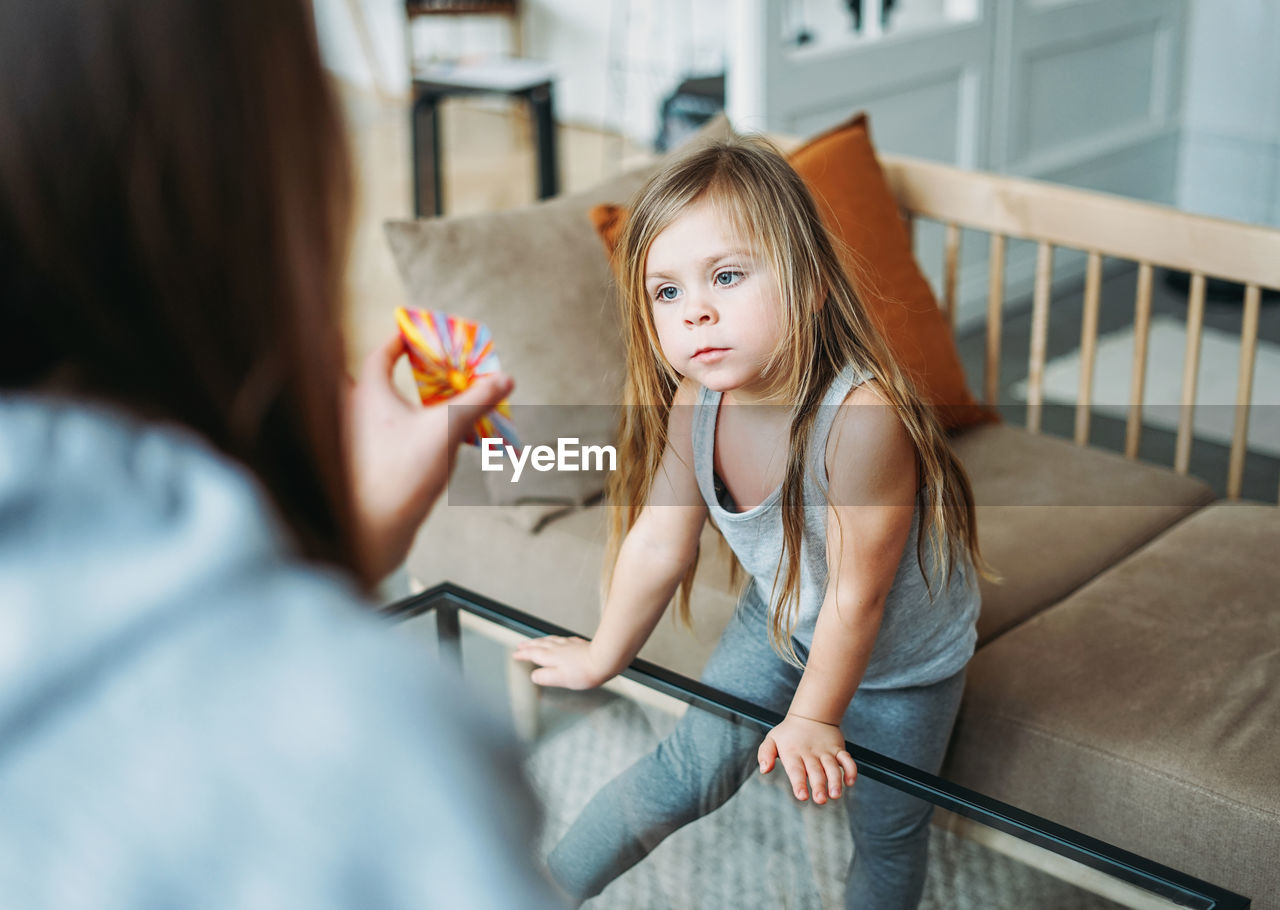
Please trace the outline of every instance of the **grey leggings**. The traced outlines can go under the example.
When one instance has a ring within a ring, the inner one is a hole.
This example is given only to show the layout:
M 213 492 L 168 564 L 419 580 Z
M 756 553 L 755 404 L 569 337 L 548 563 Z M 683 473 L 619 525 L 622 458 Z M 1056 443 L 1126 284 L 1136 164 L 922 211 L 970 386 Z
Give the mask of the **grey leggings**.
M 550 870 L 561 887 L 579 900 L 588 900 L 645 857 L 670 833 L 721 806 L 758 768 L 755 755 L 764 735 L 755 727 L 736 723 L 697 709 L 690 709 L 669 737 L 597 793 L 548 858 Z M 859 778 L 850 794 L 843 796 L 855 847 L 846 887 L 846 905 L 864 910 L 917 907 L 923 888 L 932 805 L 877 782 Z M 859 690 L 843 717 L 842 731 L 853 742 L 934 774 L 939 769 L 961 698 L 964 671 L 928 686 L 891 690 Z M 766 610 L 757 597 L 743 597 L 701 677 L 706 684 L 774 711 L 785 714 L 802 672 L 779 658 L 768 645 Z M 807 656 L 796 641 L 799 656 Z M 780 763 L 773 773 L 784 774 Z

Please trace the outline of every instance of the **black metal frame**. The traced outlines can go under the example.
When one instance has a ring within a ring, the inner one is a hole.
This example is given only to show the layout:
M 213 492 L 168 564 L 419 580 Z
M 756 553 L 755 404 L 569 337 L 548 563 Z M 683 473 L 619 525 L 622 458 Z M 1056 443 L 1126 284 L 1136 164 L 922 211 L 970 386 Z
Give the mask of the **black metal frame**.
M 1183 906 L 1203 910 L 1248 910 L 1250 899 L 927 773 L 847 741 L 846 746 L 856 762 L 860 775 L 889 785 L 979 823 L 1004 832 Z M 385 607 L 383 614 L 404 620 L 435 610 L 441 642 L 456 660 L 460 660 L 458 611 L 464 611 L 511 630 L 532 636 L 578 634 L 448 582 Z M 768 729 L 782 721 L 782 716 L 651 663 L 637 658 L 621 675 L 697 708 Z
M 517 0 L 406 0 L 406 15 L 411 18 L 430 15 L 466 15 L 499 14 L 513 16 L 519 13 Z
M 441 139 L 439 103 L 449 96 L 481 94 L 505 94 L 523 99 L 528 104 L 533 122 L 535 135 L 538 196 L 543 199 L 556 196 L 559 184 L 555 128 L 553 82 L 547 81 L 510 91 L 454 84 L 444 80 L 415 78 L 413 82 L 413 102 L 411 115 L 413 189 L 415 216 L 420 217 L 443 214 Z

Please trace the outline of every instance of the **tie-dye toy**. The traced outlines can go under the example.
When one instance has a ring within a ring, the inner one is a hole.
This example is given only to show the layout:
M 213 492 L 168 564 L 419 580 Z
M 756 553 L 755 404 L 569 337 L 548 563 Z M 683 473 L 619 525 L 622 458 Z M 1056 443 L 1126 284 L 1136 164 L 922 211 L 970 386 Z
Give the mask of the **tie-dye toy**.
M 467 388 L 479 377 L 501 370 L 489 329 L 484 325 L 439 311 L 399 308 L 396 312 L 397 323 L 407 348 L 410 363 L 420 398 L 424 405 L 432 405 L 452 397 Z M 509 403 L 504 400 L 476 423 L 472 433 L 465 441 L 478 447 L 481 438 L 502 438 L 505 444 L 519 450 L 520 446 L 513 422 Z

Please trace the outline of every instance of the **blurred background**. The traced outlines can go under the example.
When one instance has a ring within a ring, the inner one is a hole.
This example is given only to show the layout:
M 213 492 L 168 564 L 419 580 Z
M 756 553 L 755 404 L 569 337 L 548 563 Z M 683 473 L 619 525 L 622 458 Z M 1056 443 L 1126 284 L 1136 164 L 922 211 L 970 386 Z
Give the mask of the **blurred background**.
M 360 169 L 363 205 L 352 287 L 354 300 L 372 296 L 391 306 L 399 292 L 377 227 L 381 219 L 413 212 L 410 121 L 414 73 L 516 58 L 541 64 L 553 85 L 558 189 L 573 192 L 677 141 L 722 106 L 737 127 L 806 136 L 866 108 L 881 150 L 1129 195 L 1229 218 L 1280 227 L 1280 4 L 1265 0 L 678 0 L 528 0 L 489 2 L 424 0 L 315 0 L 318 24 L 327 59 L 342 88 Z M 440 107 L 442 210 L 453 214 L 524 205 L 537 199 L 535 130 L 521 98 L 495 91 L 445 97 Z M 960 328 L 980 317 L 986 271 L 976 262 L 962 273 Z M 1010 257 L 1010 293 L 1029 269 Z
M 674 145 L 723 108 L 737 128 L 806 137 L 866 109 L 879 151 L 1125 195 L 1200 213 L 1280 228 L 1280 11 L 1272 0 L 551 0 L 316 0 L 317 21 L 326 58 L 344 99 L 362 194 L 349 279 L 349 333 L 353 360 L 385 338 L 391 308 L 407 302 L 381 229 L 386 218 L 475 214 L 531 204 L 541 196 L 583 190 Z M 1068 428 L 1078 350 L 1085 253 L 1061 249 L 1053 262 L 1054 305 L 1049 340 L 1049 404 L 1060 398 Z M 1011 241 L 1007 254 L 1000 403 L 1025 401 L 1025 345 L 1029 336 L 1035 245 Z M 1242 289 L 1210 281 L 1200 384 L 1205 401 L 1234 402 Z M 1280 453 L 1280 311 L 1267 294 L 1259 329 L 1250 447 L 1272 468 Z M 1186 276 L 1166 273 L 1156 283 L 1151 368 L 1173 372 L 1150 376 L 1151 404 L 1176 404 L 1187 306 Z M 988 275 L 986 240 L 972 237 L 960 245 L 956 339 L 972 384 L 980 378 Z M 1097 388 L 1127 390 L 1135 274 L 1131 263 L 1104 262 L 1101 329 L 1117 357 L 1099 364 Z M 941 226 L 918 222 L 915 248 L 923 269 L 938 289 L 945 255 Z

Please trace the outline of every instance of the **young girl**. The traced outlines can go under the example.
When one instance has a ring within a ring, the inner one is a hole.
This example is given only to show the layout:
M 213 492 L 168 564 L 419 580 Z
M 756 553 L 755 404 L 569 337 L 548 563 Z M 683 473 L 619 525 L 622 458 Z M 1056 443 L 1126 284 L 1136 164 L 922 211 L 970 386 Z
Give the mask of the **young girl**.
M 852 288 L 803 181 L 763 139 L 716 145 L 677 162 L 639 191 L 618 246 L 629 363 L 619 468 L 611 492 L 617 509 L 610 551 L 616 558 L 599 627 L 593 640 L 553 638 L 528 641 L 514 655 L 537 665 L 535 683 L 582 689 L 599 685 L 629 665 L 679 588 L 678 612 L 686 619 L 701 530 L 709 515 L 751 579 L 704 673 L 703 682 L 786 716 L 768 735 L 692 710 L 660 747 L 598 793 L 548 859 L 553 875 L 572 896 L 588 899 L 649 853 L 668 833 L 724 803 L 757 766 L 765 774 L 781 763 L 797 799 L 822 804 L 853 786 L 856 772 L 845 738 L 932 773 L 939 768 L 962 692 L 964 668 L 973 651 L 979 602 L 974 565 L 980 565 L 970 486 L 939 425 L 895 367 Z M 862 780 L 845 801 L 855 845 L 847 890 L 850 907 L 915 908 L 923 886 L 930 805 L 884 785 Z

